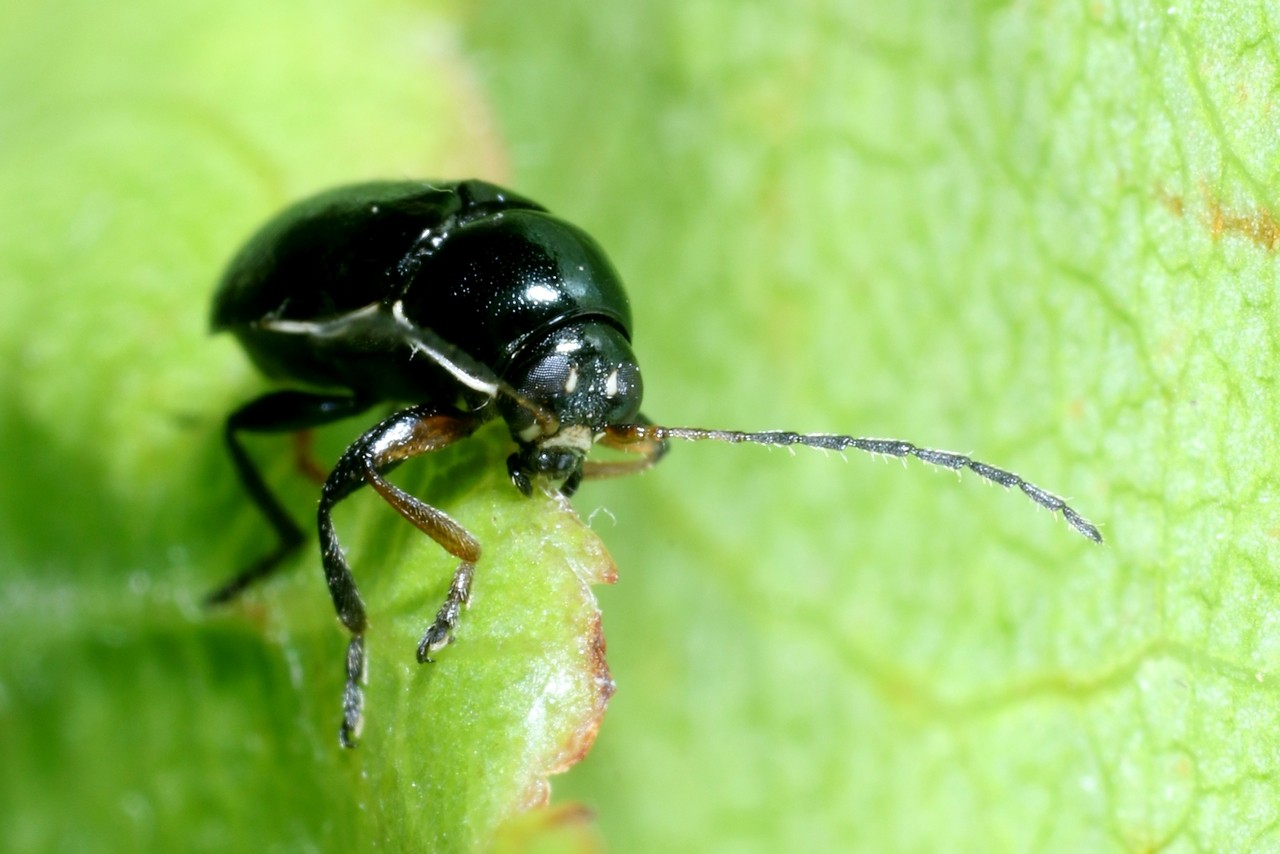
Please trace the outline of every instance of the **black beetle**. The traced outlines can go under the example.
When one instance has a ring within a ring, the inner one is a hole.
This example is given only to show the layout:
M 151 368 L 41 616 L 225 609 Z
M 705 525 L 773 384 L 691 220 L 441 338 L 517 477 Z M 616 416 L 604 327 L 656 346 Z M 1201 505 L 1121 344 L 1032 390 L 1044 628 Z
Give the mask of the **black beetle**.
M 240 432 L 295 432 L 350 416 L 381 402 L 414 402 L 372 427 L 347 448 L 324 483 L 317 513 L 324 572 L 339 617 L 350 632 L 340 739 L 352 747 L 362 724 L 365 610 L 331 522 L 332 507 L 360 487 L 369 484 L 398 512 L 460 560 L 446 599 L 416 650 L 420 663 L 449 642 L 463 605 L 467 604 L 480 545 L 459 523 L 386 481 L 383 474 L 405 460 L 457 442 L 497 415 L 506 420 L 517 448 L 507 461 L 510 478 L 526 496 L 536 478 L 559 484 L 561 493 L 571 496 L 583 479 L 627 474 L 649 468 L 665 454 L 668 438 L 804 446 L 916 458 L 948 469 L 969 469 L 1005 487 L 1017 487 L 1094 542 L 1102 542 L 1098 529 L 1053 495 L 1008 472 L 960 455 L 893 440 L 787 432 L 744 432 L 654 426 L 639 413 L 643 385 L 631 344 L 630 304 L 617 274 L 592 237 L 518 194 L 474 179 L 450 184 L 410 181 L 369 183 L 337 189 L 296 204 L 265 225 L 233 259 L 214 296 L 213 330 L 232 332 L 265 375 L 301 388 L 269 392 L 230 414 L 224 431 L 231 458 L 248 492 L 279 535 L 280 547 L 212 593 L 210 602 L 224 602 L 276 567 L 284 556 L 303 542 L 303 533 L 273 496 L 237 438 Z M 629 461 L 589 462 L 584 458 L 594 443 L 640 454 Z

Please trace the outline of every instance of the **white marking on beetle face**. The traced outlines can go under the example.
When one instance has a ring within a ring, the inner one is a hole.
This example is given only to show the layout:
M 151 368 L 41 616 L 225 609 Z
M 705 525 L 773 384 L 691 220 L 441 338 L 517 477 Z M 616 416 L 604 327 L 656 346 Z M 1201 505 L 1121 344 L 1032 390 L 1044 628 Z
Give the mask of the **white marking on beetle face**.
M 542 435 L 542 429 L 539 424 L 535 423 L 517 433 L 517 438 L 524 442 L 532 442 Z
M 579 376 L 576 367 L 570 367 L 569 373 L 564 386 L 564 391 L 566 394 L 570 394 L 574 392 L 578 386 Z
M 618 369 L 616 368 L 607 376 L 605 383 L 605 393 L 607 397 L 615 397 L 618 393 Z
M 594 437 L 589 427 L 582 425 L 571 425 L 563 428 L 555 434 L 546 438 L 541 445 L 548 448 L 570 448 L 579 450 L 585 453 L 590 450 L 594 441 Z

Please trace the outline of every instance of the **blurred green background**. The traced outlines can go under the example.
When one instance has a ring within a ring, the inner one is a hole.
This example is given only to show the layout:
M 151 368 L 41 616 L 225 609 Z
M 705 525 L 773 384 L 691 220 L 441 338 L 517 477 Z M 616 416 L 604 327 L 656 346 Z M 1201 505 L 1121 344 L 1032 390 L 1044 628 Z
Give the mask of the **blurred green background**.
M 500 837 L 505 850 L 915 851 L 1264 850 L 1280 847 L 1276 463 L 1277 137 L 1275 11 L 1264 4 L 608 3 L 427 2 L 38 4 L 0 1 L 0 448 L 0 847 L 8 851 L 462 849 L 487 844 L 591 702 L 578 642 L 591 637 L 592 607 L 568 572 L 595 549 L 548 501 L 524 502 L 503 481 L 501 432 L 405 471 L 405 481 L 485 536 L 488 550 L 460 641 L 429 674 L 410 664 L 412 638 L 446 586 L 452 562 L 368 496 L 341 515 L 375 619 L 369 735 L 356 753 L 339 752 L 334 734 L 342 641 L 311 549 L 233 610 L 205 614 L 200 595 L 270 544 L 220 448 L 221 418 L 263 386 L 230 340 L 206 337 L 207 302 L 222 264 L 255 225 L 290 200 L 334 184 L 374 177 L 483 177 L 513 186 L 596 235 L 629 283 L 649 415 L 660 423 L 881 434 L 971 453 L 1068 496 L 1109 538 L 1096 548 L 1022 498 L 919 466 L 731 446 L 678 447 L 657 471 L 626 481 L 587 485 L 573 503 L 614 555 L 619 583 L 597 588 L 616 693 L 589 758 L 554 782 L 553 803 L 590 806 L 539 814 Z M 282 452 L 270 474 L 301 518 L 316 496 Z M 563 718 L 519 716 L 548 695 L 539 686 L 563 686 Z M 325 430 L 318 451 L 329 460 L 367 421 Z

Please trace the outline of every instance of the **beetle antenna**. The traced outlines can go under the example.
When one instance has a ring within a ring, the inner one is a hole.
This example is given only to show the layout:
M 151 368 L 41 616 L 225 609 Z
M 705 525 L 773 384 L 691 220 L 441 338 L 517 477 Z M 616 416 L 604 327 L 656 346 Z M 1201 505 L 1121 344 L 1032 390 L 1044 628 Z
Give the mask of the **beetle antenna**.
M 904 458 L 913 456 L 928 464 L 951 470 L 969 469 L 986 479 L 1008 489 L 1017 488 L 1037 504 L 1055 513 L 1060 513 L 1069 525 L 1084 537 L 1096 543 L 1104 542 L 1098 528 L 1070 507 L 1064 500 L 1015 474 L 957 453 L 919 447 L 909 442 L 894 439 L 860 438 L 846 435 L 824 434 L 805 434 L 788 431 L 751 432 L 662 426 L 642 424 L 608 426 L 606 434 L 610 443 L 618 447 L 641 442 L 654 443 L 672 439 L 695 441 L 708 440 L 732 443 L 747 443 L 771 446 L 803 446 L 839 452 L 853 449 L 872 454 Z

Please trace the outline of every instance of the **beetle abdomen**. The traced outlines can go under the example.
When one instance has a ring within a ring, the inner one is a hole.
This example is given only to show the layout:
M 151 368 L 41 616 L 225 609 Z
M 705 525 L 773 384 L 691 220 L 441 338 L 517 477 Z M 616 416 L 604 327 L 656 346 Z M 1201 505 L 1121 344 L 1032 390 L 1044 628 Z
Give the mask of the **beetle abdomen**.
M 462 214 L 469 199 L 459 192 L 460 184 L 420 182 L 372 182 L 329 191 L 291 206 L 262 227 L 233 259 L 224 274 L 213 303 L 212 325 L 215 330 L 225 330 L 267 319 L 321 321 L 387 298 L 401 288 L 416 270 L 404 263 L 417 247 Z

